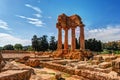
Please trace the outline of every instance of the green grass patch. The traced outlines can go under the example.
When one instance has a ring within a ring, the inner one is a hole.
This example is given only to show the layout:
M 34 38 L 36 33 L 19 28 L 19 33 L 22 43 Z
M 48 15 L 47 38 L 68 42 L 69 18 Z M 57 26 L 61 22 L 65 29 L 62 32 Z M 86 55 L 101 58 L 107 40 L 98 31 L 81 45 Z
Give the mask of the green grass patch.
M 63 77 L 71 77 L 71 75 L 66 73 L 65 73 L 64 72 Z

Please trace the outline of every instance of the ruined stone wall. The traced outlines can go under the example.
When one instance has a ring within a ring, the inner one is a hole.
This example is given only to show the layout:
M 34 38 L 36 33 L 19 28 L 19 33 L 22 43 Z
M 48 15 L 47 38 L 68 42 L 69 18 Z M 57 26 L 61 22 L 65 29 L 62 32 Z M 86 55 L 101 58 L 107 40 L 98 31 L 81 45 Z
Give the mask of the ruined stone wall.
M 3 54 L 12 53 L 10 54 L 15 53 L 19 53 L 23 54 L 28 53 L 33 53 L 29 51 L 25 51 L 15 50 L 2 50 L 1 53 Z
M 21 70 L 17 71 L 13 70 L 7 70 L 9 71 L 5 71 L 1 73 L 0 74 L 0 80 L 29 80 L 31 75 L 31 72 L 28 70 Z
M 120 80 L 120 77 L 115 77 L 111 76 L 108 74 L 101 72 L 92 71 L 88 70 L 80 69 L 73 69 L 72 67 L 60 65 L 58 64 L 47 62 L 41 62 L 40 64 L 41 66 L 53 69 L 58 70 L 63 72 L 68 73 L 72 75 L 76 75 L 81 76 L 87 78 L 91 80 Z

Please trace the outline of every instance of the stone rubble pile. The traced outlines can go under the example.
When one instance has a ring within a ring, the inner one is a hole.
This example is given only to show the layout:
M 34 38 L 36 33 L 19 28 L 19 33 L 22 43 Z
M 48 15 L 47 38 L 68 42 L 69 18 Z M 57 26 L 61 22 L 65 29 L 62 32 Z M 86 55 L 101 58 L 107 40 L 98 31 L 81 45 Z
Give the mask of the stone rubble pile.
M 29 59 L 29 60 L 25 62 L 25 65 L 33 67 L 39 67 L 40 65 L 40 61 L 36 59 Z
M 120 77 L 116 76 L 114 78 L 112 74 L 108 74 L 101 71 L 101 73 L 98 69 L 98 71 L 93 70 L 93 71 L 88 68 L 89 69 L 84 69 L 81 67 L 83 69 L 78 69 L 80 68 L 76 69 L 69 66 L 64 66 L 59 64 L 47 62 L 41 62 L 40 66 L 41 65 L 45 67 L 57 70 L 67 73 L 71 74 L 72 75 L 76 75 L 81 76 L 87 78 L 91 80 L 120 80 Z M 93 69 L 95 68 L 90 68 Z
M 113 69 L 112 67 L 113 71 L 114 71 L 118 73 L 120 76 L 120 58 L 118 58 L 112 62 L 112 63 Z
M 34 71 L 31 67 L 27 66 L 23 65 L 25 64 L 20 64 L 13 61 L 11 62 L 7 62 L 7 63 L 3 69 L 2 67 L 2 72 L 0 74 L 0 80 L 29 80 L 32 73 L 34 73 Z

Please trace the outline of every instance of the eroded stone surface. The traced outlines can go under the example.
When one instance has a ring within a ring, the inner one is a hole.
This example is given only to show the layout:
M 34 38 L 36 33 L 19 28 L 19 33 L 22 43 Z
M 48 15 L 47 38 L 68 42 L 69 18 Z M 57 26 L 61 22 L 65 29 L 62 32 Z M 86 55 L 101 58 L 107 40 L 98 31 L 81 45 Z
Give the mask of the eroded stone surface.
M 1 72 L 0 75 L 0 80 L 29 80 L 31 75 L 31 71 L 29 70 L 6 70 L 8 71 Z

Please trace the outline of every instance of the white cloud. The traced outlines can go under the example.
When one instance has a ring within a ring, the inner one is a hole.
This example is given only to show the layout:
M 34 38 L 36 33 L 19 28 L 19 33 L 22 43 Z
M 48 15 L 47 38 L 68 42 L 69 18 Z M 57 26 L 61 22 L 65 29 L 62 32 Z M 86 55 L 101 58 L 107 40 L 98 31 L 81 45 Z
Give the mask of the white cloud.
M 39 13 L 43 12 L 41 11 L 40 8 L 33 6 L 29 4 L 25 4 L 25 6 L 31 8 Z
M 51 19 L 53 17 L 50 16 L 47 18 Z
M 34 18 L 25 17 L 25 16 L 16 15 L 16 16 L 27 20 L 28 22 L 29 23 L 34 25 L 38 27 L 42 27 L 45 23 L 43 23 L 40 19 Z
M 43 16 L 39 14 L 32 14 L 35 16 L 39 18 Z
M 2 20 L 0 20 L 0 28 L 4 29 L 5 30 L 10 30 L 9 26 L 8 26 L 7 22 L 6 22 Z
M 104 42 L 112 41 L 116 41 L 120 40 L 120 25 L 113 25 L 115 26 L 111 25 L 109 25 L 103 28 L 98 28 L 89 30 L 91 29 L 87 29 L 87 27 L 85 27 L 85 32 L 84 30 L 85 34 L 85 39 L 93 38 L 97 38 L 95 39 L 100 40 Z M 71 44 L 71 29 L 69 29 L 68 36 L 68 43 Z M 76 29 L 76 37 L 78 38 L 80 35 L 80 29 L 78 26 Z M 64 30 L 62 30 L 62 41 L 64 44 Z
M 104 28 L 101 28 L 90 30 L 85 31 L 86 36 L 87 40 L 89 38 L 95 38 L 99 40 L 101 40 L 105 42 L 109 41 L 120 40 L 120 25 L 116 25 L 112 26 L 113 25 L 109 25 Z
M 13 36 L 9 34 L 4 33 L 0 33 L 0 46 L 3 46 L 9 44 L 15 45 L 13 44 L 19 43 L 23 45 L 30 45 L 31 43 L 31 41 L 26 39 L 21 39 Z
M 33 6 L 29 4 L 25 4 L 25 6 L 30 8 L 36 11 L 38 13 L 34 14 L 33 15 L 39 18 L 43 16 L 40 14 L 42 13 L 41 9 L 37 7 Z

